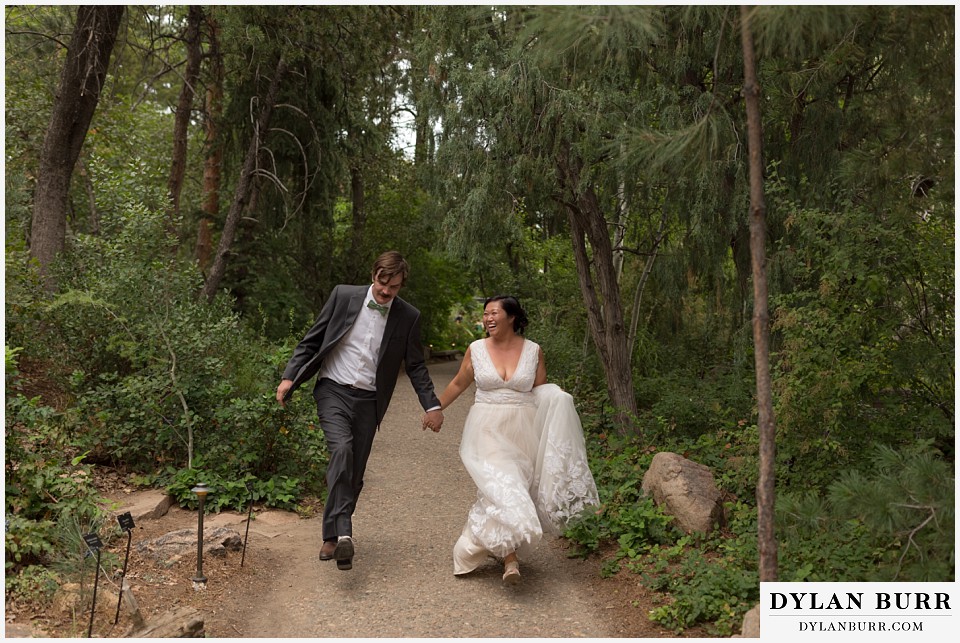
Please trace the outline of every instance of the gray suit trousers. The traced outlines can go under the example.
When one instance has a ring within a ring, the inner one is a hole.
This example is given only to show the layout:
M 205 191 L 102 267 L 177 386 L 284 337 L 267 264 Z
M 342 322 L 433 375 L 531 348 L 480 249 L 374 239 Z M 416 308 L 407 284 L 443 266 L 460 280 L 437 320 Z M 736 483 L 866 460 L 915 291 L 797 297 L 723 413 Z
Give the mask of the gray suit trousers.
M 325 436 L 330 456 L 326 477 L 328 494 L 324 509 L 322 530 L 324 541 L 335 540 L 340 536 L 352 536 L 352 518 L 363 483 L 363 477 L 377 429 L 377 412 L 376 393 L 342 385 L 328 379 L 321 379 L 314 390 L 320 424 Z

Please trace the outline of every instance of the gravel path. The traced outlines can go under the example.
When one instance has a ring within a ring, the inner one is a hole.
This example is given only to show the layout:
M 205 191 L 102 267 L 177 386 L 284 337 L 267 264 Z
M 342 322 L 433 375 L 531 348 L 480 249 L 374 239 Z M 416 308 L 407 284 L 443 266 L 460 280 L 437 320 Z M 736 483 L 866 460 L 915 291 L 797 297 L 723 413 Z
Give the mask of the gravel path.
M 320 517 L 301 521 L 274 538 L 252 536 L 251 547 L 257 549 L 260 568 L 272 571 L 257 583 L 257 597 L 234 627 L 246 637 L 609 637 L 627 635 L 604 607 L 595 587 L 596 564 L 567 558 L 553 539 L 545 538 L 534 556 L 520 562 L 524 581 L 516 588 L 502 587 L 500 566 L 492 563 L 461 579 L 452 574 L 452 550 L 475 495 L 475 487 L 459 461 L 458 448 L 464 420 L 474 395 L 468 390 L 446 413 L 441 433 L 420 430 L 421 410 L 406 376 L 401 376 L 394 398 L 374 444 L 353 526 L 357 550 L 352 571 L 338 571 L 334 562 L 319 562 Z M 460 361 L 429 366 L 438 392 L 453 378 Z

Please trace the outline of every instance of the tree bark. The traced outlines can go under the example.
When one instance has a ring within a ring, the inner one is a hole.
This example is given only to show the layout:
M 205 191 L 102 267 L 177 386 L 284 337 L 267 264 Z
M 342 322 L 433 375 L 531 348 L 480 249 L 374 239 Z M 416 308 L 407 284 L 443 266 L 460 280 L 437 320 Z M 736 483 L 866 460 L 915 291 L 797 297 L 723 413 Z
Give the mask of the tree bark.
M 185 38 L 187 54 L 186 69 L 175 115 L 171 169 L 168 185 L 170 200 L 170 213 L 174 219 L 180 213 L 180 199 L 186 168 L 188 132 L 192 107 L 199 75 L 201 58 L 200 43 L 200 25 L 203 19 L 203 8 L 192 5 L 188 9 L 188 17 Z
M 64 250 L 66 237 L 66 218 L 71 177 L 102 91 L 111 54 L 116 41 L 124 10 L 123 6 L 84 6 L 77 7 L 77 22 L 69 44 L 53 109 L 41 152 L 30 237 L 30 255 L 38 261 L 48 288 L 56 288 L 48 271 L 56 256 Z
M 591 188 L 581 189 L 580 160 L 572 158 L 568 144 L 561 147 L 557 160 L 557 167 L 564 194 L 562 201 L 567 210 L 572 232 L 572 240 L 580 287 L 586 305 L 591 335 L 598 350 L 612 403 L 617 409 L 616 421 L 622 434 L 633 431 L 637 408 L 633 388 L 631 360 L 615 266 L 613 245 L 596 194 Z M 592 264 L 587 252 L 588 244 L 592 251 Z
M 226 270 L 227 258 L 233 242 L 241 216 L 244 211 L 250 196 L 252 180 L 262 139 L 268 130 L 274 106 L 279 92 L 280 82 L 286 70 L 286 64 L 281 56 L 278 60 L 267 94 L 262 101 L 261 111 L 255 126 L 245 157 L 238 184 L 235 190 L 233 202 L 227 215 L 212 267 L 202 290 L 202 295 L 211 301 L 214 299 Z
M 96 196 L 93 184 L 82 158 L 78 157 L 77 164 L 79 170 L 78 172 L 81 178 L 88 200 L 90 233 L 93 235 L 99 235 L 100 231 L 99 224 L 99 215 L 96 202 Z
M 651 248 L 643 269 L 635 291 L 631 317 L 631 324 L 627 342 L 629 354 L 633 356 L 635 347 L 643 293 L 659 252 L 660 246 L 666 235 L 666 222 L 667 214 L 665 204 L 662 209 L 660 221 L 657 232 L 651 244 Z
M 628 209 L 626 193 L 626 182 L 621 169 L 616 198 L 616 218 L 613 247 L 614 253 L 614 265 L 617 282 L 621 283 L 624 261 L 624 254 L 623 245 L 626 234 L 626 223 L 628 216 Z M 623 154 L 625 145 L 621 143 L 620 153 Z
M 350 269 L 357 279 L 366 276 L 362 270 L 363 260 L 361 251 L 366 225 L 366 213 L 364 193 L 364 180 L 362 171 L 359 165 L 360 161 L 356 160 L 350 169 L 352 212 L 351 264 Z
M 207 270 L 213 250 L 213 223 L 219 214 L 219 209 L 222 157 L 222 148 L 218 142 L 220 121 L 222 113 L 224 73 L 222 59 L 219 47 L 219 26 L 214 16 L 208 13 L 209 42 L 210 78 L 205 97 L 205 158 L 204 162 L 201 213 L 195 250 L 195 256 L 201 273 Z
M 765 241 L 765 211 L 762 154 L 762 126 L 759 96 L 760 90 L 756 72 L 756 62 L 749 20 L 750 7 L 740 6 L 741 32 L 744 61 L 744 95 L 747 118 L 750 186 L 750 240 L 754 298 L 753 327 L 760 445 L 760 469 L 757 493 L 758 513 L 759 574 L 761 583 L 777 581 L 777 545 L 774 526 L 775 486 L 775 421 L 773 410 L 769 352 L 769 325 Z

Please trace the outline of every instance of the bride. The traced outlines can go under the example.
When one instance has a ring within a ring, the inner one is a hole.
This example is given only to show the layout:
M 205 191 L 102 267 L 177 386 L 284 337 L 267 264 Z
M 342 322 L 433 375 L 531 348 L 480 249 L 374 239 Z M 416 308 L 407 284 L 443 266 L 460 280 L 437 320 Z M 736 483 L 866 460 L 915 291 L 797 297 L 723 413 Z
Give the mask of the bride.
M 520 582 L 518 554 L 526 554 L 538 544 L 544 532 L 560 534 L 568 519 L 580 513 L 586 506 L 598 504 L 596 485 L 588 467 L 582 429 L 571 396 L 547 381 L 543 352 L 537 344 L 523 337 L 528 318 L 515 297 L 499 295 L 486 300 L 482 320 L 488 337 L 473 342 L 466 352 L 459 371 L 440 396 L 441 408 L 446 409 L 475 381 L 477 393 L 464 425 L 459 455 L 477 486 L 477 499 L 469 511 L 465 527 L 453 550 L 455 575 L 471 573 L 490 556 L 504 561 L 503 583 L 513 585 Z

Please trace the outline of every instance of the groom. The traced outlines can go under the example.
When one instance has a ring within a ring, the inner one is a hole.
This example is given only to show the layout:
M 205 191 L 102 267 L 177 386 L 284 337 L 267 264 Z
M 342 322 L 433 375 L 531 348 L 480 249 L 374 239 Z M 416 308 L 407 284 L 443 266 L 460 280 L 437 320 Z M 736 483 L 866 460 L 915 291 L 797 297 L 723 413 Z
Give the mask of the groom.
M 390 402 L 402 363 L 425 411 L 424 426 L 438 433 L 443 421 L 440 405 L 426 367 L 421 344 L 420 311 L 397 296 L 409 273 L 409 265 L 397 251 L 387 251 L 377 258 L 371 272 L 372 286 L 339 285 L 335 287 L 314 324 L 297 346 L 284 371 L 276 396 L 283 407 L 297 387 L 318 374 L 313 393 L 330 455 L 327 475 L 328 497 L 323 514 L 321 560 L 336 559 L 338 569 L 351 570 L 355 547 L 352 537 L 352 518 L 363 483 L 363 476 L 375 434 Z

